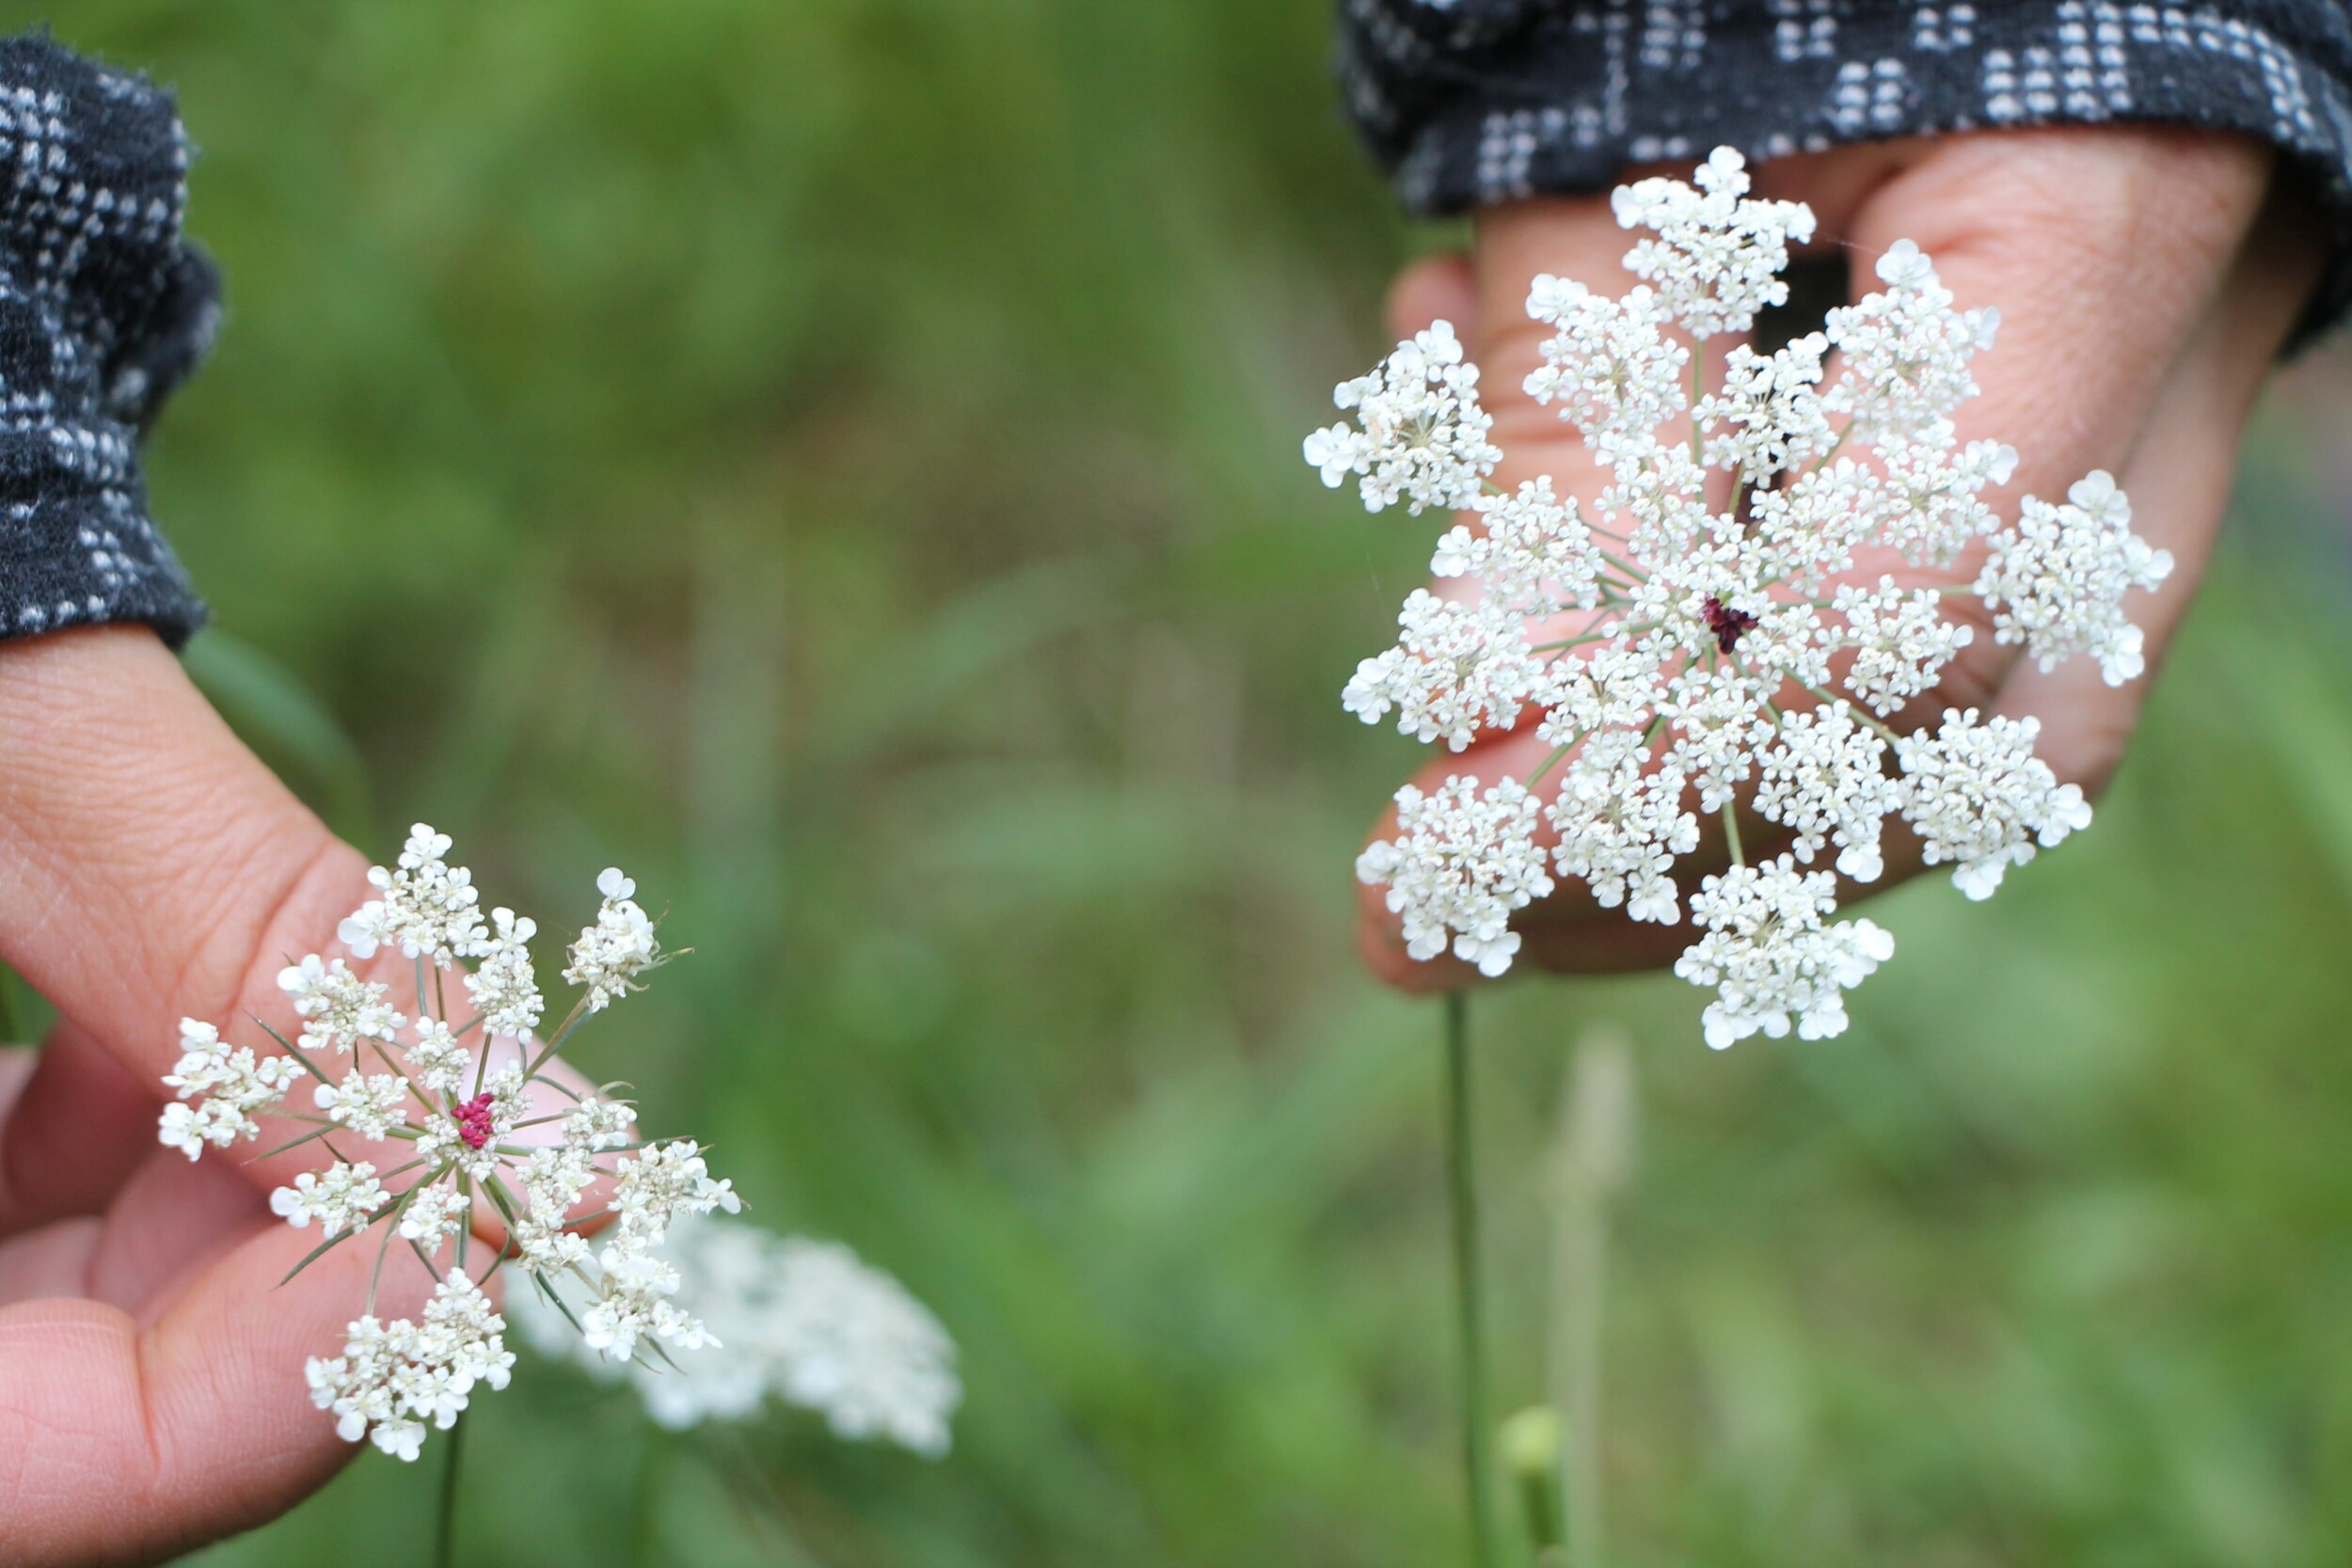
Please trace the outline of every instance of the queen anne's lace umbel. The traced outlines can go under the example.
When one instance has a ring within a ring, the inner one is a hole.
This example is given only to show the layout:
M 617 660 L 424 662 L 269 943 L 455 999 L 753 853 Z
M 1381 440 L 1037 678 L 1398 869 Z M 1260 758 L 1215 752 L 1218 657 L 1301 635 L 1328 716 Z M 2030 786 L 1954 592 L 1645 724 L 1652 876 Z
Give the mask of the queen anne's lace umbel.
M 662 958 L 653 922 L 633 900 L 634 884 L 614 868 L 602 873 L 598 916 L 572 945 L 566 976 L 582 993 L 547 1040 L 533 1032 L 545 1007 L 529 946 L 536 925 L 500 907 L 485 921 L 469 870 L 448 864 L 449 837 L 418 824 L 394 867 L 371 871 L 374 898 L 340 927 L 345 953 L 364 964 L 389 948 L 409 959 L 415 998 L 407 1014 L 389 1005 L 390 986 L 356 974 L 345 958 L 305 957 L 278 975 L 302 1026 L 294 1042 L 269 1031 L 278 1053 L 227 1046 L 213 1024 L 183 1020 L 180 1064 L 163 1082 L 179 1095 L 162 1115 L 160 1141 L 189 1155 L 260 1138 L 262 1115 L 310 1127 L 284 1147 L 318 1143 L 334 1162 L 276 1191 L 270 1207 L 296 1229 L 317 1223 L 326 1248 L 374 1229 L 378 1251 L 411 1244 L 434 1270 L 437 1285 L 420 1320 L 380 1320 L 371 1294 L 340 1355 L 308 1361 L 311 1396 L 349 1441 L 370 1436 L 382 1450 L 413 1461 L 429 1429 L 451 1427 L 478 1387 L 504 1388 L 514 1358 L 501 1338 L 506 1324 L 481 1286 L 509 1266 L 525 1276 L 513 1285 L 579 1304 L 560 1310 L 592 1353 L 629 1361 L 716 1344 L 704 1323 L 675 1303 L 681 1275 L 660 1245 L 675 1220 L 740 1207 L 728 1180 L 711 1177 L 697 1143 L 640 1139 L 633 1106 L 597 1091 L 584 1096 L 546 1070 L 581 1021 L 636 989 Z M 509 1243 L 482 1257 L 469 1233 L 478 1202 L 503 1221 Z M 282 1106 L 290 1087 L 309 1076 L 311 1114 Z M 610 1209 L 613 1220 L 593 1243 L 579 1227 Z M 452 985 L 441 972 L 467 958 L 480 966 Z M 371 1159 L 347 1158 L 351 1142 L 369 1144 Z
M 1974 594 L 1994 636 L 2047 667 L 2079 653 L 2118 686 L 2143 673 L 2142 636 L 2121 601 L 2165 580 L 2172 559 L 2131 532 L 2129 501 L 2105 471 L 2087 475 L 2060 504 L 2026 497 L 2009 525 L 1982 499 L 2014 473 L 2016 453 L 1997 441 L 1958 442 L 1952 415 L 1978 389 L 1969 366 L 1998 327 L 1991 309 L 1962 309 L 1916 245 L 1899 241 L 1877 263 L 1880 289 L 1768 355 L 1740 343 L 1723 356 L 1721 387 L 1704 391 L 1708 341 L 1750 330 L 1760 309 L 1786 303 L 1788 245 L 1811 239 L 1814 214 L 1801 204 L 1754 199 L 1740 157 L 1726 148 L 1700 166 L 1694 185 L 1651 178 L 1615 192 L 1618 222 L 1647 232 L 1626 259 L 1643 283 L 1616 300 L 1549 275 L 1534 278 L 1526 309 L 1552 332 L 1524 389 L 1581 432 L 1610 478 L 1589 507 L 1558 496 L 1546 477 L 1503 493 L 1487 479 L 1501 456 L 1452 328 L 1436 324 L 1337 396 L 1362 418 L 1311 436 L 1305 455 L 1333 487 L 1356 474 L 1367 509 L 1439 507 L 1475 515 L 1438 541 L 1431 570 L 1474 590 L 1450 598 L 1419 590 L 1405 605 L 1398 645 L 1362 663 L 1343 697 L 1348 711 L 1457 751 L 1527 721 L 1554 750 L 1534 777 L 1487 782 L 1459 772 L 1436 792 L 1400 791 L 1397 832 L 1359 857 L 1359 879 L 1384 889 L 1415 959 L 1453 955 L 1499 975 L 1519 948 L 1511 916 L 1552 890 L 1552 872 L 1584 880 L 1597 903 L 1661 925 L 1683 918 L 1677 863 L 1700 846 L 1699 816 L 1723 814 L 1735 864 L 1688 896 L 1698 937 L 1677 972 L 1717 992 L 1705 1031 L 1718 1048 L 1753 1034 L 1829 1037 L 1847 1026 L 1842 994 L 1892 955 L 1892 937 L 1867 920 L 1836 921 L 1836 873 L 1863 884 L 1883 875 L 1883 819 L 1899 814 L 1970 898 L 1989 896 L 2008 868 L 2089 824 L 2090 806 L 2033 753 L 2036 721 L 1947 710 L 1939 728 L 1904 735 L 1885 721 L 1934 689 L 1974 628 L 1943 613 L 1948 594 Z M 1756 864 L 1743 857 L 1733 810 L 1740 798 L 1786 833 L 1786 852 Z M 1981 540 L 1985 559 L 1973 583 L 1951 581 L 1953 562 Z
M 691 1279 L 682 1299 L 724 1344 L 660 1368 L 607 1362 L 572 1332 L 566 1316 L 582 1308 L 576 1288 L 560 1302 L 531 1294 L 516 1300 L 516 1322 L 531 1345 L 549 1354 L 576 1359 L 605 1377 L 628 1377 L 655 1419 L 672 1429 L 751 1417 L 771 1397 L 821 1413 L 835 1434 L 849 1440 L 888 1440 L 929 1457 L 944 1456 L 950 1444 L 950 1419 L 961 1397 L 953 1342 L 935 1318 L 893 1277 L 865 1263 L 843 1244 L 775 1236 L 747 1222 L 716 1216 L 681 1218 L 662 1243 L 661 1255 Z

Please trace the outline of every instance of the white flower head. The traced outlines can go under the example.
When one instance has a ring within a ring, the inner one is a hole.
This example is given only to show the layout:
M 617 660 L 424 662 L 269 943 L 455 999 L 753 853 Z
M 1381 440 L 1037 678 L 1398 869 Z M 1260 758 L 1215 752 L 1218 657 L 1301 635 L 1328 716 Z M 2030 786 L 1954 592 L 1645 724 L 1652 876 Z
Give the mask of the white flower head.
M 1686 778 L 1673 766 L 1651 768 L 1634 732 L 1613 728 L 1594 734 L 1569 767 L 1548 816 L 1560 839 L 1553 857 L 1561 874 L 1583 879 L 1601 908 L 1626 906 L 1631 919 L 1672 926 L 1681 919 L 1679 894 L 1670 873 L 1677 857 L 1696 847 L 1699 836 L 1696 817 L 1685 808 Z
M 638 987 L 637 976 L 660 962 L 660 951 L 653 922 L 634 901 L 635 883 L 612 866 L 599 876 L 598 887 L 603 898 L 596 923 L 583 929 L 571 946 L 564 977 L 566 983 L 585 989 L 589 1011 L 598 1011 Z
M 1426 959 L 1447 950 L 1490 975 L 1503 974 L 1519 945 L 1519 936 L 1508 929 L 1509 914 L 1552 890 L 1544 854 L 1534 840 L 1540 811 L 1538 801 L 1516 782 L 1504 780 L 1481 796 L 1475 777 L 1449 778 L 1433 796 L 1408 785 L 1397 793 L 1398 831 L 1395 840 L 1374 843 L 1358 857 L 1357 875 L 1367 885 L 1387 886 L 1389 906 L 1404 917 L 1406 941 L 1413 957 Z
M 1826 925 L 1823 917 L 1835 909 L 1835 879 L 1826 872 L 1800 873 L 1787 855 L 1759 866 L 1740 866 L 1705 879 L 1692 902 L 1693 920 L 1707 934 L 1677 962 L 1677 973 L 1695 984 L 1716 987 L 1719 998 L 1705 1010 L 1707 1043 L 1719 1050 L 1758 1032 L 1778 1039 L 1794 1028 L 1802 1038 L 1821 1038 L 1843 1033 L 1848 1022 L 1842 995 L 1893 955 L 1893 938 L 1867 919 Z
M 455 1234 L 460 1226 L 466 1224 L 471 1209 L 470 1198 L 453 1183 L 436 1183 L 419 1187 L 400 1212 L 397 1233 L 402 1239 L 421 1244 L 428 1253 Z
M 1880 845 L 1883 821 L 1896 804 L 1896 786 L 1884 772 L 1885 740 L 1855 721 L 1845 705 L 1832 705 L 1790 715 L 1781 726 L 1777 741 L 1760 753 L 1756 805 L 1760 815 L 1795 832 L 1792 852 L 1797 861 L 1808 863 L 1829 845 L 1837 847 L 1836 869 L 1858 881 L 1875 881 L 1883 870 Z
M 305 1368 L 314 1405 L 336 1416 L 338 1433 L 352 1443 L 369 1436 L 381 1450 L 410 1463 L 417 1458 L 428 1426 L 446 1431 L 467 1408 L 477 1386 L 496 1390 L 506 1387 L 515 1357 L 503 1345 L 504 1321 L 468 1275 L 454 1271 L 439 1282 L 419 1323 L 401 1319 L 386 1324 L 370 1314 L 351 1323 L 342 1356 L 310 1359 Z
M 1403 500 L 1415 515 L 1429 507 L 1451 509 L 1470 504 L 1501 454 L 1486 439 L 1492 422 L 1477 400 L 1478 368 L 1467 362 L 1451 325 L 1440 320 L 1404 342 L 1370 374 L 1340 385 L 1334 394 L 1335 407 L 1355 413 L 1359 428 L 1342 422 L 1309 436 L 1303 449 L 1307 462 L 1320 470 L 1327 485 L 1337 487 L 1351 474 L 1360 476 L 1359 492 L 1366 509 L 1376 512 Z
M 476 1061 L 473 1053 L 455 1035 L 447 1022 L 428 1017 L 418 1022 L 414 1039 L 406 1045 L 405 1052 L 409 1070 L 419 1087 L 431 1094 L 451 1096 L 466 1085 Z
M 741 1203 L 728 1180 L 711 1179 L 698 1144 L 687 1138 L 649 1146 L 617 1163 L 613 1207 L 617 1214 L 616 1229 L 622 1237 L 655 1241 L 682 1214 L 707 1214 L 716 1210 L 738 1212 Z
M 1827 333 L 1839 349 L 1844 368 L 1825 401 L 1829 413 L 1850 415 L 1857 434 L 1869 439 L 1919 442 L 1946 431 L 1938 445 L 1948 444 L 1947 422 L 1954 409 L 1979 390 L 1969 367 L 1974 355 L 1991 346 L 1999 318 L 1992 309 L 1954 310 L 1954 296 L 1943 286 L 1928 258 L 1907 240 L 1898 242 L 1878 263 L 1877 273 L 1886 289 L 1828 313 Z
M 1466 748 L 1483 727 L 1508 728 L 1543 677 L 1543 665 L 1527 648 L 1518 616 L 1492 605 L 1461 605 L 1418 590 L 1407 599 L 1399 622 L 1403 632 L 1397 646 L 1360 665 L 1343 695 L 1343 706 L 1371 724 L 1395 710 L 1398 729 L 1425 742 L 1443 737 L 1455 752 Z
M 1625 261 L 1642 283 L 1613 300 L 1569 277 L 1536 277 L 1525 308 L 1548 335 L 1523 389 L 1581 434 L 1602 475 L 1591 498 L 1564 496 L 1549 476 L 1470 488 L 1494 464 L 1484 450 L 1420 499 L 1465 514 L 1438 539 L 1431 569 L 1450 586 L 1406 601 L 1395 643 L 1363 661 L 1342 697 L 1346 710 L 1462 752 L 1502 732 L 1533 736 L 1549 753 L 1524 777 L 1400 792 L 1395 833 L 1359 856 L 1358 878 L 1382 889 L 1415 959 L 1451 952 L 1494 975 L 1508 970 L 1520 942 L 1511 920 L 1561 877 L 1581 879 L 1597 903 L 1661 925 L 1692 913 L 1698 934 L 1679 972 L 1718 993 L 1706 1017 L 1713 1044 L 1758 1032 L 1820 1037 L 1845 1027 L 1844 992 L 1891 954 L 1891 939 L 1868 921 L 1836 921 L 1838 876 L 1867 884 L 1884 875 L 1883 822 L 1898 815 L 1972 897 L 1989 894 L 2006 870 L 2089 823 L 2089 804 L 2034 754 L 2034 721 L 1953 713 L 1934 735 L 1907 734 L 1983 626 L 2043 664 L 2087 654 L 2113 684 L 2142 673 L 2145 643 L 2123 601 L 2164 581 L 2172 561 L 2132 532 L 2129 503 L 2106 473 L 2088 475 L 2059 506 L 2025 499 L 2012 524 L 1999 510 L 2019 454 L 1998 439 L 1959 440 L 1957 417 L 1999 323 L 1990 307 L 1961 304 L 1915 244 L 1896 243 L 1877 261 L 1878 289 L 1780 346 L 1711 345 L 1788 299 L 1783 268 L 1814 230 L 1808 209 L 1754 197 L 1744 160 L 1723 148 L 1685 182 L 1646 178 L 1613 194 L 1619 224 L 1645 232 Z M 1415 349 L 1343 397 L 1427 397 L 1432 361 L 1451 386 L 1471 386 L 1449 333 L 1439 353 Z M 1310 443 L 1328 480 L 1369 471 L 1377 442 L 1343 427 Z M 1734 865 L 1690 893 L 1702 820 L 1719 815 Z M 1736 831 L 1743 810 L 1776 829 L 1771 859 L 1749 861 Z M 1407 488 L 1386 478 L 1365 487 L 1375 510 Z
M 2075 653 L 2090 654 L 2100 665 L 2106 684 L 2119 687 L 2144 672 L 2143 633 L 2124 617 L 2120 603 L 2129 589 L 2153 590 L 2170 575 L 2172 557 L 2130 532 L 2130 503 L 2106 472 L 2095 471 L 2072 487 L 2068 504 L 2057 507 L 2027 497 L 2015 528 L 1996 534 L 1976 589 L 1994 613 L 1995 637 L 2001 643 L 2021 643 L 2045 671 Z
M 294 1058 L 283 1055 L 258 1056 L 250 1048 L 232 1048 L 221 1040 L 215 1025 L 185 1018 L 181 1022 L 181 1056 L 173 1071 L 161 1081 L 176 1091 L 178 1101 L 164 1108 L 159 1124 L 159 1141 L 196 1161 L 207 1145 L 223 1148 L 260 1136 L 257 1114 L 276 1106 L 302 1068 Z
M 409 1085 L 399 1076 L 389 1073 L 368 1074 L 355 1072 L 338 1084 L 322 1084 L 313 1090 L 313 1102 L 332 1119 L 371 1141 L 388 1139 L 393 1128 L 406 1124 Z
M 544 1006 L 528 944 L 536 933 L 536 922 L 500 906 L 491 911 L 494 931 L 474 972 L 464 980 L 486 1034 L 525 1037 L 538 1026 Z
M 698 1350 L 715 1341 L 703 1323 L 674 1301 L 683 1278 L 675 1266 L 654 1251 L 646 1239 L 621 1236 L 599 1253 L 600 1275 L 596 1294 L 580 1314 L 582 1342 L 589 1349 L 626 1362 L 633 1357 L 642 1342 L 652 1340 L 681 1350 Z
M 1558 498 L 1548 476 L 1522 483 L 1514 494 L 1482 498 L 1476 504 L 1480 527 L 1457 526 L 1440 540 L 1432 561 L 1432 574 L 1439 578 L 1473 577 L 1485 585 L 1488 603 L 1507 608 L 1564 601 L 1590 609 L 1604 562 L 1572 499 Z
M 1703 451 L 1707 463 L 1733 471 L 1748 483 L 1799 468 L 1830 452 L 1838 442 L 1817 388 L 1822 375 L 1828 339 L 1817 333 L 1791 341 L 1771 355 L 1759 355 L 1746 345 L 1735 345 L 1726 356 L 1724 388 L 1700 401 L 1699 422 L 1711 430 Z
M 655 1252 L 674 1222 L 739 1209 L 739 1199 L 692 1140 L 640 1141 L 634 1107 L 549 1070 L 557 1051 L 584 1020 L 630 989 L 663 957 L 630 879 L 612 868 L 601 874 L 598 919 L 573 946 L 566 978 L 585 989 L 548 1043 L 533 1037 L 545 1008 L 529 949 L 536 923 L 503 907 L 483 917 L 470 872 L 449 863 L 450 838 L 418 824 L 393 866 L 370 873 L 376 896 L 342 925 L 342 941 L 362 962 L 390 946 L 411 959 L 414 1006 L 396 1011 L 389 984 L 363 978 L 343 959 L 311 955 L 283 968 L 278 982 L 299 1023 L 300 1045 L 269 1055 L 227 1042 L 212 1022 L 183 1020 L 177 1066 L 162 1082 L 177 1095 L 159 1118 L 158 1139 L 190 1157 L 253 1138 L 299 1074 L 312 1076 L 310 1129 L 272 1154 L 314 1148 L 325 1160 L 275 1190 L 269 1207 L 293 1228 L 318 1227 L 324 1241 L 300 1265 L 364 1235 L 376 1253 L 364 1311 L 351 1323 L 342 1355 L 308 1360 L 311 1395 L 343 1437 L 412 1461 L 432 1431 L 448 1429 L 479 1389 L 504 1387 L 513 1358 L 502 1347 L 503 1322 L 480 1286 L 497 1269 L 538 1292 L 556 1275 L 585 1293 L 579 1327 L 595 1348 L 626 1357 L 654 1339 L 668 1353 L 715 1344 L 699 1321 L 670 1299 L 686 1281 L 676 1264 Z M 415 1249 L 439 1283 L 420 1318 L 389 1320 L 375 1311 L 382 1256 L 396 1243 Z M 511 1246 L 476 1257 L 472 1224 L 478 1206 L 501 1219 Z M 397 1148 L 397 1158 L 351 1162 L 342 1148 L 353 1138 Z M 620 1216 L 596 1247 L 583 1232 L 611 1209 Z
M 2040 727 L 2038 720 L 1996 716 L 1980 722 L 1976 709 L 1947 710 L 1939 731 L 1904 737 L 1896 748 L 1903 777 L 1899 786 L 1902 811 L 1923 842 L 1926 863 L 1954 863 L 1953 882 L 1971 899 L 1988 898 L 2001 882 L 2007 867 L 2029 863 L 2039 847 L 2052 847 L 2090 823 L 2092 812 L 2078 785 L 2059 783 L 2046 764 L 2032 752 Z
M 1918 565 L 1949 566 L 1975 539 L 1997 532 L 2000 522 L 1979 495 L 1984 489 L 2008 484 L 2019 459 L 2014 449 L 1994 441 L 1976 441 L 1955 451 L 1947 444 L 1918 444 L 1883 439 L 1877 451 L 1887 480 L 1887 538 Z
M 406 1020 L 386 1002 L 389 987 L 360 981 L 341 958 L 327 962 L 314 954 L 281 971 L 277 981 L 306 1023 L 298 1042 L 306 1052 L 351 1053 L 362 1039 L 392 1040 Z
M 381 944 L 396 945 L 407 958 L 425 958 L 444 968 L 460 959 L 482 957 L 488 941 L 469 868 L 450 866 L 445 859 L 453 840 L 425 824 L 417 823 L 392 868 L 373 867 L 369 873 L 370 884 L 380 895 L 342 923 L 338 934 L 356 958 L 371 958 Z
M 1930 592 L 1901 590 L 1892 578 L 1882 578 L 1875 590 L 1850 583 L 1838 585 L 1831 607 L 1845 622 L 1843 629 L 1830 632 L 1831 647 L 1852 649 L 1854 657 L 1843 680 L 1851 694 L 1881 717 L 1896 713 L 1912 699 L 1932 689 L 1947 664 L 1973 640 L 1973 627 L 1946 620 L 1939 596 Z
M 1749 329 L 1758 309 L 1786 303 L 1788 289 L 1780 277 L 1788 262 L 1788 245 L 1811 240 L 1815 214 L 1803 204 L 1752 198 L 1743 158 L 1732 149 L 1721 148 L 1696 171 L 1695 187 L 1668 178 L 1645 179 L 1613 192 L 1613 208 L 1621 228 L 1650 230 L 1657 237 L 1641 241 L 1626 258 L 1626 267 L 1655 288 L 1671 318 L 1696 340 Z
M 1670 320 L 1663 303 L 1646 287 L 1637 288 L 1619 300 L 1597 295 L 1577 281 L 1542 274 L 1534 278 L 1526 309 L 1531 319 L 1555 328 L 1542 345 L 1543 365 L 1525 378 L 1524 391 L 1538 404 L 1549 404 L 1584 433 L 1589 444 L 1608 454 L 1626 437 L 1645 436 L 1662 422 L 1679 416 L 1687 405 L 1689 349 L 1665 336 Z
M 362 1229 L 389 1200 L 372 1163 L 336 1164 L 322 1173 L 301 1172 L 291 1187 L 278 1188 L 271 1196 L 271 1210 L 296 1228 L 305 1227 L 315 1217 L 327 1236 Z

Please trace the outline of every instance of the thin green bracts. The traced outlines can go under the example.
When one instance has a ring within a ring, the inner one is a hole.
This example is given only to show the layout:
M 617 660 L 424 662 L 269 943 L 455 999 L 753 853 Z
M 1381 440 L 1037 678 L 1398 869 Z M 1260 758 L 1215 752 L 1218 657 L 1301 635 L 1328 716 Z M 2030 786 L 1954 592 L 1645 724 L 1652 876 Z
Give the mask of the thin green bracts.
M 455 1267 L 463 1272 L 468 1264 L 471 1227 L 469 1221 L 472 1203 L 472 1184 L 467 1173 L 461 1169 L 456 1173 L 455 1185 L 459 1196 L 467 1200 L 469 1222 L 459 1225 L 455 1242 Z
M 365 1311 L 371 1316 L 374 1313 L 381 1275 L 390 1241 L 397 1227 L 395 1224 L 387 1226 L 371 1275 Z M 404 1193 L 389 1212 L 370 1222 L 371 1227 L 389 1219 L 395 1221 L 423 1187 L 420 1184 Z
M 332 1249 L 373 1227 L 377 1221 L 372 1219 L 361 1227 L 341 1232 L 321 1243 L 294 1265 L 278 1282 L 279 1287 L 291 1282 L 302 1270 Z
M 1537 783 L 1556 765 L 1565 758 L 1584 736 L 1581 735 L 1569 741 L 1557 746 L 1546 759 L 1526 780 L 1523 786 L 1532 791 Z
M 584 995 L 576 1001 L 564 1020 L 535 1059 L 531 1062 L 524 1074 L 527 1079 L 536 1077 L 541 1068 L 560 1051 L 571 1034 L 587 1016 L 587 997 Z
M 584 1338 L 586 1332 L 577 1317 L 541 1274 L 534 1270 L 525 1272 L 543 1298 L 560 1313 L 575 1331 Z
M 294 1058 L 305 1070 L 324 1084 L 332 1083 L 301 1051 L 256 1014 L 248 1013 L 248 1018 Z
M 310 1132 L 267 1150 L 250 1156 L 242 1164 L 250 1164 L 273 1158 L 314 1140 L 328 1136 L 337 1124 L 326 1122 Z

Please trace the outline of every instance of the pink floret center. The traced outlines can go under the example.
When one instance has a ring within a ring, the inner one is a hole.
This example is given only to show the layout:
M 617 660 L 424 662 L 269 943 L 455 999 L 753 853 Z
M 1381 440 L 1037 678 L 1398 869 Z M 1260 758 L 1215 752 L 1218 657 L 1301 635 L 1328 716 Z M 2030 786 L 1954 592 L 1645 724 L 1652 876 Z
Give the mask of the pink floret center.
M 493 1136 L 492 1104 L 493 1096 L 485 1091 L 455 1108 L 453 1114 L 458 1124 L 460 1137 L 469 1148 L 480 1150 Z

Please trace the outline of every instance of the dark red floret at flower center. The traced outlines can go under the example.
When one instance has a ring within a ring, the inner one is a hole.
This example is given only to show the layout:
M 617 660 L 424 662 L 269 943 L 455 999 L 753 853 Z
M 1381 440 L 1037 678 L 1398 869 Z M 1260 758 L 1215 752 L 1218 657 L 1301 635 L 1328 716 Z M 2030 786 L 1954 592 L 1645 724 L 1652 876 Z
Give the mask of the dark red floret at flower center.
M 1715 637 L 1720 650 L 1727 655 L 1732 653 L 1741 636 L 1759 623 L 1757 617 L 1751 613 L 1724 606 L 1719 598 L 1710 596 L 1705 600 L 1702 612 L 1707 625 Z
M 478 1150 L 483 1148 L 493 1136 L 492 1094 L 485 1092 L 455 1108 L 453 1114 L 459 1126 L 459 1135 L 468 1148 Z

